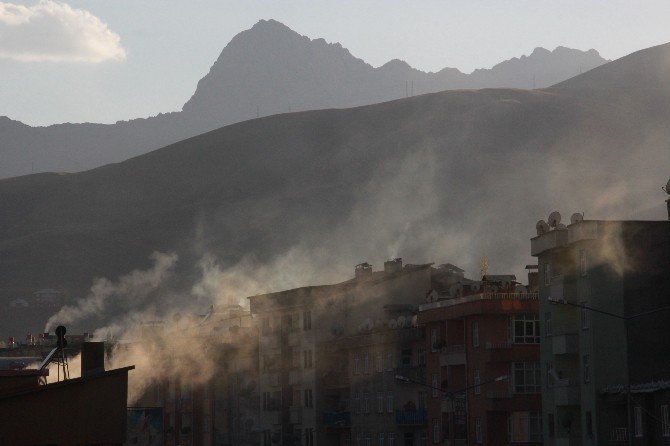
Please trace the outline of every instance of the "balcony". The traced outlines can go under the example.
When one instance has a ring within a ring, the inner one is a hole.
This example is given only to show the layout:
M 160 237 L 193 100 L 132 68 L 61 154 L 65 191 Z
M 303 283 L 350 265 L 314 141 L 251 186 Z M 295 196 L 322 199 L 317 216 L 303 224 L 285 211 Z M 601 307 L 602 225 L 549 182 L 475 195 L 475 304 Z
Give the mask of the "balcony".
M 332 429 L 347 428 L 351 426 L 351 413 L 348 411 L 341 411 L 337 412 L 323 412 L 324 420 L 324 427 Z
M 303 411 L 302 407 L 290 407 L 289 414 L 289 422 L 292 424 L 301 424 L 302 422 L 302 415 Z
M 426 425 L 427 421 L 427 414 L 426 410 L 397 410 L 396 413 L 396 424 L 400 426 L 421 426 Z
M 613 428 L 610 433 L 609 441 L 613 443 L 619 443 L 623 444 L 628 442 L 628 429 L 625 427 L 621 427 L 619 428 Z
M 455 365 L 464 365 L 466 361 L 465 352 L 465 345 L 454 345 L 452 346 L 444 347 L 441 352 L 439 360 L 441 367 Z
M 577 334 L 559 334 L 552 336 L 552 350 L 554 355 L 571 355 L 578 354 L 579 351 L 578 342 L 579 339 Z
M 531 239 L 531 256 L 537 256 L 547 250 L 566 245 L 568 241 L 568 230 L 553 230 L 535 237 Z
M 298 346 L 300 346 L 302 337 L 302 332 L 297 331 L 293 331 L 288 334 L 288 345 L 293 347 Z
M 485 347 L 488 353 L 490 363 L 491 362 L 511 362 L 513 353 L 512 348 L 513 344 L 508 341 L 503 342 L 498 342 L 494 343 L 490 342 L 487 342 Z
M 422 383 L 426 383 L 426 370 L 425 366 L 400 366 L 394 369 L 395 375 L 399 375 L 407 378 L 413 381 L 421 382 Z
M 270 334 L 269 336 L 261 338 L 261 351 L 265 350 L 278 349 L 280 348 L 280 338 L 278 335 L 274 334 Z
M 557 406 L 565 406 L 580 405 L 580 388 L 578 384 L 568 379 L 557 380 L 553 387 L 554 393 L 554 404 Z
M 303 376 L 302 374 L 302 370 L 290 370 L 289 373 L 289 385 L 298 385 L 302 383 Z

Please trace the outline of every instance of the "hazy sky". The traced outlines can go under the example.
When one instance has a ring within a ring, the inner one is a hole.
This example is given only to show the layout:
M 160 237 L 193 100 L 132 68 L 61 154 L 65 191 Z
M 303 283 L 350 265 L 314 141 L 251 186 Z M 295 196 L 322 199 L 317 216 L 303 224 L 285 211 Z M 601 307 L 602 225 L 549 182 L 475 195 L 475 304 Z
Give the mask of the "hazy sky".
M 66 2 L 14 0 L 0 3 L 0 114 L 31 124 L 43 125 L 60 122 L 108 122 L 178 110 L 192 94 L 199 79 L 204 76 L 223 48 L 235 34 L 249 28 L 260 19 L 276 19 L 303 35 L 340 43 L 354 55 L 377 67 L 394 58 L 403 59 L 416 68 L 433 71 L 454 66 L 467 73 L 476 68 L 488 68 L 503 60 L 529 53 L 538 45 L 552 50 L 559 45 L 586 50 L 595 47 L 604 58 L 615 59 L 636 50 L 670 41 L 670 2 L 666 0 L 644 1 L 540 1 L 427 0 L 410 2 L 401 0 L 295 0 L 70 0 Z

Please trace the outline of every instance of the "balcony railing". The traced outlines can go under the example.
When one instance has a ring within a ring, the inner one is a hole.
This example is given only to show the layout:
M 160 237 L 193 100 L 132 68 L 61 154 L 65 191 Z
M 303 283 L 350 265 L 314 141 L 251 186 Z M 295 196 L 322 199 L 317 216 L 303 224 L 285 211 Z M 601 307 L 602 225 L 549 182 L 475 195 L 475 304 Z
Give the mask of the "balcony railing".
M 487 342 L 486 345 L 486 349 L 489 350 L 512 349 L 512 345 L 511 342 L 507 341 L 504 342 L 496 342 L 498 343 L 491 342 Z
M 620 427 L 622 428 L 613 428 L 611 432 L 610 433 L 610 441 L 613 442 L 626 442 L 628 439 L 628 429 L 624 427 Z
M 487 391 L 487 398 L 492 399 L 508 399 L 512 397 L 511 391 L 508 389 L 504 389 L 506 390 L 495 390 Z
M 490 292 L 484 292 L 482 293 L 474 294 L 461 297 L 448 299 L 420 305 L 420 310 L 427 310 L 437 308 L 448 307 L 461 304 L 480 301 L 505 301 L 509 300 L 526 301 L 533 301 L 538 300 L 539 296 L 538 293 L 512 293 Z
M 427 424 L 427 414 L 426 410 L 397 410 L 396 413 L 396 424 L 402 426 L 419 426 Z
M 351 426 L 351 413 L 348 411 L 340 411 L 336 412 L 323 412 L 324 420 L 324 426 L 330 428 L 346 428 Z

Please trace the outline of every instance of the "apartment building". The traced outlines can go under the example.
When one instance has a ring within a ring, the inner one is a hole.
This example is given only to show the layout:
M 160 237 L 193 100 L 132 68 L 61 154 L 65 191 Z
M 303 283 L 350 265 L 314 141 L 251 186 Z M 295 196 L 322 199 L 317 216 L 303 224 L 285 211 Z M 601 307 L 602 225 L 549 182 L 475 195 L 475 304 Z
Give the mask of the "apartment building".
M 423 440 L 422 431 L 425 427 L 418 391 L 396 381 L 395 376 L 403 360 L 403 350 L 412 349 L 412 356 L 406 366 L 414 369 L 406 372 L 420 378 L 420 330 L 400 330 L 398 318 L 402 316 L 404 321 L 435 288 L 448 286 L 449 281 L 463 273 L 443 267 L 433 268 L 432 264 L 403 265 L 401 258 L 385 262 L 383 271 L 374 271 L 371 265 L 364 263 L 356 266 L 353 279 L 338 284 L 303 288 L 249 297 L 251 312 L 259 320 L 259 337 L 262 445 L 267 446 L 277 444 L 328 445 L 353 444 L 360 446 L 374 444 L 418 446 Z M 399 340 L 399 331 L 410 333 L 409 338 L 394 346 L 392 359 L 384 358 L 383 372 L 378 377 L 364 373 L 366 356 L 369 372 L 378 367 L 378 356 L 391 349 L 390 344 Z M 379 411 L 382 396 L 385 402 L 383 416 Z M 394 394 L 389 416 L 389 392 Z M 378 419 L 381 427 L 374 427 L 373 419 Z M 393 317 L 396 325 L 388 323 Z
M 324 415 L 324 422 L 328 431 L 338 436 L 340 440 L 339 444 L 404 446 L 424 446 L 428 444 L 426 409 L 427 394 L 425 362 L 426 358 L 424 330 L 416 325 L 416 305 L 397 305 L 384 306 L 384 317 L 360 326 L 357 333 L 339 339 L 330 346 L 334 354 L 339 355 L 344 366 L 341 372 L 346 384 L 335 391 L 331 398 L 334 403 Z
M 542 390 L 544 440 L 547 445 L 650 444 L 667 444 L 670 438 L 668 382 L 670 378 L 670 339 L 667 335 L 670 319 L 668 292 L 670 283 L 670 221 L 618 221 L 584 220 L 582 214 L 574 214 L 569 225 L 561 224 L 560 214 L 554 212 L 548 222 L 540 221 L 537 225 L 537 236 L 531 239 L 531 254 L 538 258 L 540 277 L 539 291 L 542 332 L 541 349 L 544 383 Z
M 256 445 L 260 442 L 258 376 L 258 333 L 250 313 L 237 305 L 211 307 L 206 315 L 193 318 L 183 335 L 192 339 L 197 348 L 205 349 L 216 365 L 213 376 L 207 382 L 196 385 L 177 372 L 172 376 L 164 376 L 152 383 L 138 400 L 133 403 L 133 408 L 159 409 L 163 420 L 156 423 L 161 426 L 162 443 L 166 446 Z M 145 322 L 141 338 L 136 342 L 151 342 L 152 337 L 162 335 L 166 321 Z M 132 344 L 125 348 L 134 348 Z M 193 369 L 198 367 L 195 363 Z
M 538 296 L 534 289 L 521 285 L 513 275 L 497 276 L 488 275 L 477 281 L 464 278 L 444 292 L 433 294 L 430 302 L 420 306 L 418 321 L 426 330 L 427 372 L 430 389 L 427 406 L 430 443 L 454 445 L 481 444 L 541 444 L 541 381 L 539 345 L 540 340 L 538 306 Z M 529 283 L 534 283 L 535 272 L 531 272 Z

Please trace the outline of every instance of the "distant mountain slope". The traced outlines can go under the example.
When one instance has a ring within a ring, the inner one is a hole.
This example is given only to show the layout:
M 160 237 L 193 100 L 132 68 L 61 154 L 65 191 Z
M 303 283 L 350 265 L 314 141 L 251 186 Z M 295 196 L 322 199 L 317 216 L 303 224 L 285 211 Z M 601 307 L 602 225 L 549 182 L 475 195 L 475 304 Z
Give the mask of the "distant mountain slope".
M 666 90 L 670 88 L 670 43 L 661 45 L 634 52 L 616 61 L 616 68 L 603 66 L 556 84 L 553 88 L 564 88 L 602 90 L 625 89 L 659 89 Z
M 585 52 L 559 47 L 552 52 L 539 48 L 530 55 L 503 62 L 490 69 L 477 70 L 468 75 L 449 67 L 436 73 L 425 73 L 412 68 L 403 61 L 394 60 L 377 69 L 353 56 L 339 44 L 328 44 L 322 39 L 311 40 L 294 32 L 277 21 L 259 21 L 253 28 L 239 34 L 226 46 L 208 74 L 200 80 L 193 96 L 184 106 L 182 112 L 162 114 L 155 117 L 120 122 L 112 125 L 92 124 L 64 124 L 45 127 L 31 127 L 7 118 L 0 118 L 0 178 L 45 171 L 79 171 L 127 159 L 222 126 L 262 116 L 293 111 L 349 107 L 377 103 L 404 97 L 412 92 L 416 95 L 450 89 L 498 87 L 527 88 L 548 86 L 607 62 L 593 49 Z
M 417 261 L 452 261 L 476 275 L 479 258 L 488 256 L 492 271 L 522 273 L 521 266 L 529 262 L 529 238 L 535 234 L 535 222 L 557 208 L 567 221 L 572 212 L 584 212 L 587 218 L 666 218 L 662 186 L 667 180 L 670 161 L 670 90 L 654 88 L 614 88 L 605 95 L 567 88 L 539 90 L 497 89 L 448 91 L 349 109 L 334 109 L 277 115 L 227 126 L 126 161 L 75 174 L 40 174 L 0 180 L 0 297 L 8 298 L 49 286 L 75 296 L 83 294 L 95 276 L 112 277 L 146 266 L 152 251 L 176 251 L 180 256 L 173 290 L 189 291 L 203 256 L 214 255 L 226 268 L 241 262 L 246 273 L 235 277 L 226 292 L 233 295 L 249 289 L 246 282 L 255 281 L 256 288 L 267 290 L 347 278 L 353 264 L 366 260 L 379 267 L 384 259 L 400 256 Z M 630 60 L 625 58 L 601 68 L 600 79 L 620 79 Z M 663 69 L 657 64 L 638 67 L 640 78 L 656 77 L 646 69 Z

